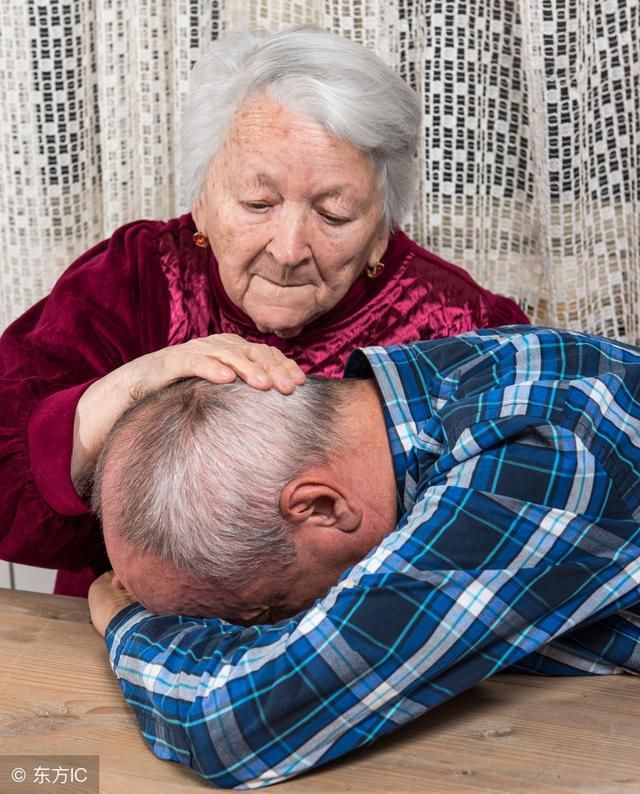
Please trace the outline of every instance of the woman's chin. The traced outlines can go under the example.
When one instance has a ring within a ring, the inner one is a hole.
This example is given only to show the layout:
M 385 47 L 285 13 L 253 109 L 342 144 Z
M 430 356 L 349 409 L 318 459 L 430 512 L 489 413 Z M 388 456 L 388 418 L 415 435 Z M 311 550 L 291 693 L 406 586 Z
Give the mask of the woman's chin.
M 263 324 L 254 320 L 257 329 L 264 334 L 273 334 L 281 338 L 286 339 L 292 338 L 300 334 L 304 327 L 303 323 L 295 326 L 281 327 L 276 327 L 270 324 Z
M 280 306 L 276 307 L 264 306 L 249 306 L 245 304 L 244 309 L 254 323 L 259 332 L 263 334 L 272 334 L 284 339 L 288 339 L 299 335 L 305 327 L 313 320 L 315 315 L 300 307 L 290 307 Z

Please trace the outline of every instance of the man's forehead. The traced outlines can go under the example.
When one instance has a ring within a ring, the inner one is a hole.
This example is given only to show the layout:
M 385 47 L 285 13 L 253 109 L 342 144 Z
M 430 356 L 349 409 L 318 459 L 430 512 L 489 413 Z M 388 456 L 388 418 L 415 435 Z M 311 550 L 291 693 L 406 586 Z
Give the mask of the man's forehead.
M 156 555 L 134 549 L 115 531 L 106 531 L 105 541 L 112 568 L 127 591 L 151 611 L 161 614 L 182 614 L 220 615 L 233 614 L 226 604 L 224 591 L 211 582 L 179 569 L 171 563 L 161 559 Z

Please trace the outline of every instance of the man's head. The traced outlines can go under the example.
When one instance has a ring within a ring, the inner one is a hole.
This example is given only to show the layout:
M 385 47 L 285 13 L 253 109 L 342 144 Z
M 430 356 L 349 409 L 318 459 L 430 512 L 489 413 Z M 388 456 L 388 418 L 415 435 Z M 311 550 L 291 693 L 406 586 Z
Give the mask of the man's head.
M 218 386 L 198 379 L 188 379 L 156 392 L 130 408 L 115 425 L 105 445 L 96 472 L 94 507 L 102 517 L 106 546 L 116 574 L 133 595 L 154 611 L 213 615 L 251 622 L 297 611 L 328 590 L 346 568 L 358 561 L 395 525 L 395 494 L 390 456 L 376 388 L 371 381 L 311 380 L 291 395 L 253 390 L 241 381 Z

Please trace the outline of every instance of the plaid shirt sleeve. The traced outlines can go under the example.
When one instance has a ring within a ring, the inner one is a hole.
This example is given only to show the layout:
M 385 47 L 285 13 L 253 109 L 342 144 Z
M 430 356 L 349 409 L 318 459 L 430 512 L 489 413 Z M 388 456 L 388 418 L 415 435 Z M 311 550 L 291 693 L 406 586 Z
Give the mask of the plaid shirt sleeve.
M 384 350 L 371 348 L 359 355 L 377 379 L 383 399 L 403 516 L 397 528 L 310 610 L 278 625 L 241 628 L 219 620 L 154 616 L 137 606 L 121 612 L 106 632 L 111 662 L 148 742 L 157 756 L 191 766 L 215 786 L 251 788 L 280 781 L 329 761 L 386 734 L 487 677 L 514 666 L 531 672 L 590 673 L 640 670 L 640 544 L 634 483 L 640 412 L 632 382 L 639 359 L 633 350 L 575 335 L 509 329 Z

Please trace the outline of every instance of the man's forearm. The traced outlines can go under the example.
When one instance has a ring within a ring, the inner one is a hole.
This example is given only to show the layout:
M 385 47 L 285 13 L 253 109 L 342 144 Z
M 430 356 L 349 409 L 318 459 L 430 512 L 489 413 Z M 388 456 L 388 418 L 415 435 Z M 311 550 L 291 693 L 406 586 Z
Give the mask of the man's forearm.
M 280 626 L 245 629 L 214 620 L 154 617 L 136 607 L 119 615 L 108 629 L 112 663 L 128 701 L 134 707 L 146 737 L 158 756 L 194 766 L 214 785 L 234 787 L 276 782 L 315 767 L 384 735 L 494 673 L 505 669 L 547 643 L 566 624 L 576 580 L 575 566 L 555 566 L 510 573 L 492 571 L 476 576 L 464 571 L 431 572 L 429 585 L 388 580 L 387 587 L 365 591 L 345 585 L 300 618 Z M 539 605 L 536 613 L 524 618 L 493 591 L 506 586 L 514 603 L 531 598 Z M 540 587 L 566 593 L 565 607 L 544 605 Z M 611 605 L 639 598 L 631 583 L 609 599 Z M 582 591 L 581 601 L 592 599 L 596 590 Z M 605 562 L 600 573 L 608 578 Z

